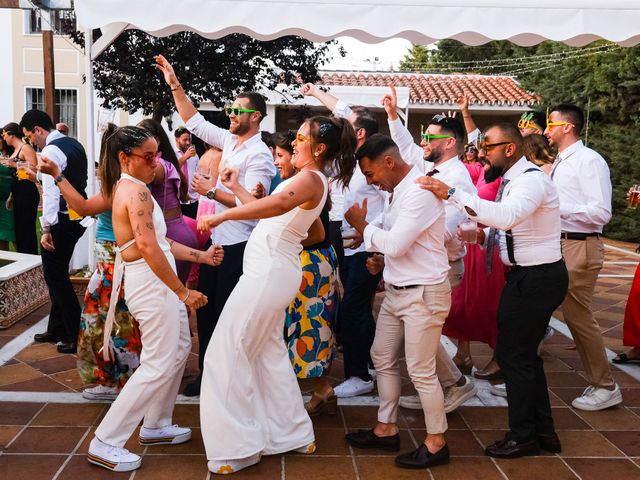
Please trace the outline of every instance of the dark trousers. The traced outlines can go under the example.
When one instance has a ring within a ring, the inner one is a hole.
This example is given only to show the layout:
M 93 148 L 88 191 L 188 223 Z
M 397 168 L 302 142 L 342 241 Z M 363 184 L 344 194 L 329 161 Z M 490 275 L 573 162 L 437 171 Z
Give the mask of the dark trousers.
M 335 250 L 338 262 L 338 267 L 342 267 L 344 263 L 344 250 L 341 226 L 342 228 L 342 221 L 329 221 L 329 241 Z
M 504 376 L 507 391 L 510 437 L 520 443 L 534 440 L 537 434 L 547 435 L 555 432 L 542 359 L 538 356 L 538 347 L 543 337 L 553 311 L 563 302 L 568 286 L 568 274 L 563 260 L 554 263 L 528 267 L 514 267 L 509 271 L 501 297 L 498 312 L 498 335 L 496 349 L 496 358 Z
M 243 271 L 243 256 L 247 241 L 232 245 L 224 245 L 224 261 L 216 268 L 201 263 L 199 277 L 198 290 L 208 297 L 208 302 L 206 306 L 196 310 L 199 345 L 199 366 L 202 371 L 204 357 L 209 342 L 224 306 L 231 293 L 235 287 Z M 210 240 L 205 247 L 205 251 L 211 244 Z
M 345 378 L 355 376 L 365 380 L 372 379 L 367 369 L 371 363 L 370 352 L 375 333 L 375 324 L 372 309 L 372 300 L 381 277 L 381 273 L 372 276 L 366 269 L 366 260 L 373 254 L 366 252 L 360 252 L 353 255 L 345 256 L 342 271 L 342 278 L 344 289 L 344 293 L 338 313 L 338 320 L 340 327 L 343 349 Z
M 195 200 L 195 202 L 187 204 L 182 204 L 180 205 L 182 214 L 189 217 L 193 219 L 196 219 L 199 202 Z
M 14 210 L 13 208 L 16 245 L 16 250 L 20 253 L 38 255 L 38 244 L 36 232 L 36 220 L 40 195 L 34 183 L 26 180 L 20 181 L 16 180 L 12 189 Z
M 44 276 L 45 281 L 48 287 L 51 301 L 51 308 L 47 330 L 64 342 L 76 342 L 79 330 L 80 322 L 81 308 L 69 277 L 69 265 L 75 246 L 86 229 L 77 221 L 69 221 L 67 215 L 59 214 L 59 222 L 51 227 L 51 233 L 55 249 L 51 252 L 43 248 L 41 253 Z

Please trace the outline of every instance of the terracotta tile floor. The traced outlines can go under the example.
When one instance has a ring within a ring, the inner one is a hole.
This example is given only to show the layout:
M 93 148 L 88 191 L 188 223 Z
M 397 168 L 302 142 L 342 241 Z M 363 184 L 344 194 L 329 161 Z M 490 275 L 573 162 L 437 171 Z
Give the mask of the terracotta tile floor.
M 507 425 L 506 407 L 464 406 L 448 416 L 449 430 L 447 437 L 452 455 L 451 464 L 428 471 L 409 471 L 396 468 L 391 455 L 382 452 L 353 450 L 344 443 L 344 432 L 370 426 L 376 417 L 376 406 L 340 406 L 338 415 L 314 418 L 318 451 L 312 457 L 294 454 L 263 458 L 261 464 L 232 477 L 242 479 L 362 479 L 527 479 L 599 479 L 603 478 L 640 479 L 640 381 L 614 366 L 614 376 L 623 389 L 625 405 L 601 412 L 581 412 L 570 407 L 570 401 L 584 389 L 583 367 L 570 339 L 557 332 L 544 346 L 543 353 L 556 425 L 563 444 L 561 455 L 547 454 L 515 460 L 494 460 L 484 456 L 483 448 L 503 435 Z M 134 437 L 127 445 L 130 450 L 143 455 L 143 467 L 134 474 L 115 474 L 88 464 L 85 458 L 89 440 L 108 405 L 99 403 L 67 404 L 45 399 L 41 401 L 23 402 L 0 401 L 0 479 L 134 479 L 207 479 L 206 462 L 199 426 L 199 407 L 195 404 L 176 405 L 174 421 L 193 428 L 193 440 L 185 445 L 144 447 L 137 444 Z M 32 344 L 0 368 L 0 392 L 78 392 L 82 387 L 75 368 L 75 356 L 60 355 L 52 345 Z M 621 327 L 626 299 L 639 256 L 606 248 L 606 265 L 596 287 L 594 307 L 607 347 L 622 352 Z M 403 451 L 415 448 L 425 433 L 422 413 L 400 409 L 400 425 Z M 7 330 L 0 331 L 0 348 L 34 324 L 48 311 L 46 306 Z M 473 344 L 475 366 L 480 367 L 490 359 L 491 351 L 485 345 Z M 342 376 L 342 361 L 338 358 L 332 373 L 335 382 Z M 198 371 L 195 349 L 188 362 L 192 373 Z M 632 251 L 635 245 L 609 241 L 613 246 Z M 413 390 L 405 372 L 403 389 L 405 393 Z M 554 316 L 562 320 L 561 311 Z

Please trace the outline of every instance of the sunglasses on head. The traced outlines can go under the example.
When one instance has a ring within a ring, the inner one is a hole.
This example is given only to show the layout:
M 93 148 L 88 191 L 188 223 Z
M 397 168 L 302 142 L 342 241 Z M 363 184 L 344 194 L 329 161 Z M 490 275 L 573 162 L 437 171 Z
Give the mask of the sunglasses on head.
M 248 109 L 237 107 L 236 107 L 229 106 L 225 107 L 225 112 L 228 117 L 232 114 L 235 116 L 239 116 L 240 114 L 257 112 L 257 110 L 253 109 Z
M 424 130 L 424 126 L 422 124 L 421 127 L 421 136 L 427 144 L 430 144 L 432 140 L 450 138 L 455 138 L 451 135 L 437 135 L 431 134 Z M 435 115 L 438 116 L 442 116 L 440 115 Z M 442 118 L 446 118 L 448 117 L 444 117 Z

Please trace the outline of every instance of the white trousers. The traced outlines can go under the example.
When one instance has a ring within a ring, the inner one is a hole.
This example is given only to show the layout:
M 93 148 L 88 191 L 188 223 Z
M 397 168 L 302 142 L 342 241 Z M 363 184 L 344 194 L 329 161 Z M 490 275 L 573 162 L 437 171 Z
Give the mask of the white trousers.
M 310 444 L 314 439 L 312 423 L 305 409 L 299 386 L 289 359 L 283 336 L 284 312 L 295 296 L 300 286 L 301 270 L 284 264 L 264 266 L 260 274 L 247 272 L 246 266 L 257 263 L 260 259 L 245 258 L 245 271 L 226 303 L 205 354 L 200 402 L 200 410 L 202 434 L 208 460 L 220 461 L 245 458 L 261 452 L 265 454 L 279 454 Z
M 444 407 L 443 391 L 436 375 L 436 355 L 439 346 L 442 327 L 450 309 L 451 297 L 449 282 L 447 280 L 441 284 L 398 290 L 387 284 L 383 302 L 377 320 L 375 337 L 371 352 L 371 356 L 376 370 L 380 405 L 378 413 L 378 421 L 385 423 L 397 423 L 397 413 L 401 387 L 400 358 L 404 342 L 404 347 L 408 373 L 419 395 L 424 411 L 427 434 L 441 434 L 447 430 L 447 423 Z
M 96 436 L 105 443 L 116 446 L 123 446 L 133 433 L 142 419 L 144 427 L 157 428 L 172 424 L 172 415 L 185 364 L 191 348 L 191 341 L 186 308 L 177 297 L 151 270 L 143 260 L 126 263 L 125 278 L 125 298 L 129 309 L 134 318 L 138 321 L 141 333 L 142 349 L 139 367 L 127 382 L 96 430 Z M 168 261 L 173 262 L 172 255 Z

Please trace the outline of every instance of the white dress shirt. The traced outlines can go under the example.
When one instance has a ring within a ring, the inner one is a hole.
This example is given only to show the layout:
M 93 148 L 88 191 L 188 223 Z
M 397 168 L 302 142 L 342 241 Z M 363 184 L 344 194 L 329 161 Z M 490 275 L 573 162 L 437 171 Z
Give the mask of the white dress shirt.
M 58 223 L 58 217 L 60 198 L 60 192 L 54 181 L 53 176 L 46 174 L 42 174 L 42 214 L 40 221 L 42 226 L 50 226 Z M 50 142 L 65 136 L 56 130 L 50 132 L 45 141 L 46 145 L 42 150 L 41 155 L 57 163 L 61 173 L 67 167 L 67 157 L 56 145 L 49 145 Z
M 187 129 L 207 143 L 223 150 L 220 165 L 220 170 L 226 167 L 234 168 L 239 170 L 238 182 L 246 189 L 251 190 L 259 181 L 268 192 L 276 171 L 272 155 L 259 133 L 237 146 L 237 136 L 208 122 L 199 112 L 186 122 Z M 224 222 L 215 228 L 211 236 L 212 242 L 223 245 L 232 245 L 247 241 L 258 220 L 234 220 L 232 221 Z M 228 207 L 216 201 L 216 214 L 228 209 Z M 218 179 L 216 186 L 219 190 L 231 193 Z M 238 199 L 236 204 L 242 203 Z
M 550 178 L 536 166 L 522 157 L 503 176 L 504 180 L 509 182 L 505 186 L 500 203 L 481 199 L 477 196 L 457 189 L 448 201 L 464 210 L 471 219 L 499 229 L 499 243 L 501 260 L 506 265 L 512 265 L 508 257 L 505 232 L 511 229 L 514 243 L 514 256 L 518 266 L 531 266 L 556 262 L 562 258 L 560 236 L 560 204 L 558 194 Z M 523 172 L 534 167 L 540 171 Z M 463 208 L 468 207 L 475 215 Z
M 387 198 L 387 194 L 374 185 L 368 185 L 366 178 L 357 164 L 348 187 L 343 189 L 344 196 L 342 218 L 344 218 L 344 214 L 350 207 L 356 203 L 361 204 L 366 197 L 367 200 L 367 220 L 369 223 L 382 213 Z M 349 106 L 339 99 L 332 113 L 337 117 L 346 118 L 350 117 L 353 113 Z M 345 256 L 350 256 L 360 252 L 366 251 L 364 243 L 357 248 L 353 249 L 349 248 L 345 248 Z M 347 221 L 343 221 L 343 227 L 345 230 L 351 228 Z
M 392 138 L 399 148 L 402 157 L 406 162 L 415 166 L 425 174 L 434 169 L 439 172 L 432 176 L 440 180 L 448 185 L 474 195 L 478 192 L 467 169 L 457 156 L 452 157 L 436 165 L 423 159 L 424 149 L 415 143 L 412 136 L 399 119 L 388 122 Z M 456 207 L 445 201 L 446 228 L 445 237 L 445 245 L 447 249 L 449 262 L 453 262 L 462 259 L 466 253 L 465 244 L 458 238 L 457 231 L 459 225 L 466 219 L 466 215 Z
M 552 180 L 558 191 L 560 202 L 561 225 L 563 232 L 602 233 L 603 227 L 610 221 L 612 214 L 611 202 L 612 190 L 609 168 L 602 156 L 595 151 L 587 147 L 579 140 L 558 154 L 551 173 Z
M 188 174 L 186 179 L 188 186 L 188 200 L 187 204 L 193 203 L 199 200 L 200 195 L 194 190 L 191 185 L 191 181 L 196 171 L 199 160 L 199 156 L 196 154 L 186 160 L 187 166 L 187 170 Z M 178 159 L 179 159 L 185 154 L 181 150 L 177 149 L 175 152 Z M 181 166 L 181 170 L 184 171 Z
M 367 251 L 384 253 L 385 257 L 385 267 L 383 273 L 384 281 L 397 286 L 418 285 L 435 285 L 444 282 L 447 278 L 449 267 L 444 241 L 445 227 L 444 203 L 431 193 L 422 189 L 415 183 L 415 179 L 423 174 L 414 166 L 394 190 L 391 204 L 387 201 L 382 214 L 364 229 L 364 241 Z
M 329 220 L 333 222 L 333 221 L 337 221 L 344 222 L 344 215 L 343 217 L 344 210 L 344 190 L 341 182 L 333 179 L 330 183 L 330 189 L 329 194 L 331 202 L 331 208 L 329 212 Z

